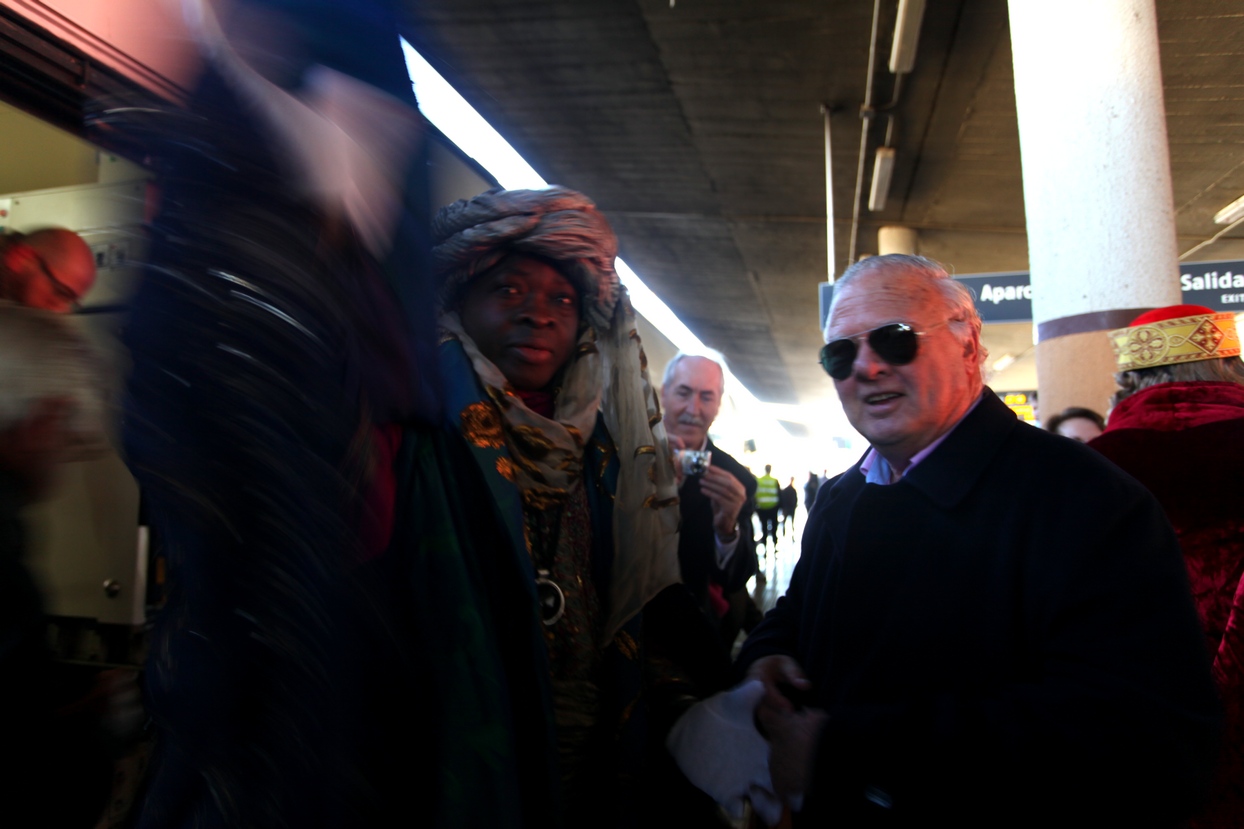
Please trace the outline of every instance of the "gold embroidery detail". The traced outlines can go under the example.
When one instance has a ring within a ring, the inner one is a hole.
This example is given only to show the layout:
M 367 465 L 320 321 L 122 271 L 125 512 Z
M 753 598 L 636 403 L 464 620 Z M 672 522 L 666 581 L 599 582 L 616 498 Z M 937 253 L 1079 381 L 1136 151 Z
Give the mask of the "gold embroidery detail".
M 538 428 L 528 425 L 518 424 L 511 429 L 511 433 L 518 447 L 520 454 L 529 456 L 534 459 L 543 459 L 555 448 L 555 444 Z
M 637 458 L 643 455 L 651 454 L 655 455 L 656 451 L 655 446 L 649 445 L 642 445 L 635 448 L 634 456 Z
M 467 406 L 460 414 L 462 422 L 464 434 L 471 443 L 480 448 L 500 449 L 505 445 L 500 416 L 492 406 L 483 402 L 476 402 Z
M 657 424 L 661 422 L 662 418 L 661 414 L 658 411 L 657 413 L 649 417 L 648 424 L 650 429 L 654 428 Z
M 499 457 L 496 461 L 496 471 L 506 480 L 512 483 L 516 482 L 517 474 L 513 462 L 508 457 Z
M 639 654 L 639 648 L 634 638 L 624 631 L 619 631 L 615 637 L 618 648 L 622 655 L 629 660 L 633 661 L 637 659 Z
M 525 506 L 530 509 L 539 510 L 547 510 L 553 507 L 565 504 L 567 500 L 567 495 L 566 491 L 551 488 L 541 489 L 532 488 L 524 491 L 522 495 Z
M 485 386 L 485 392 L 492 401 L 503 411 L 507 410 L 512 406 L 513 402 L 517 397 L 512 390 L 508 386 L 504 389 L 500 389 L 490 386 Z
M 639 699 L 635 698 L 625 708 L 620 716 L 617 728 L 617 734 L 621 735 L 626 725 L 632 716 L 635 707 Z
M 659 509 L 677 505 L 680 499 L 676 496 L 661 500 L 657 499 L 656 495 L 652 494 L 647 497 L 643 503 L 642 506 L 654 509 Z

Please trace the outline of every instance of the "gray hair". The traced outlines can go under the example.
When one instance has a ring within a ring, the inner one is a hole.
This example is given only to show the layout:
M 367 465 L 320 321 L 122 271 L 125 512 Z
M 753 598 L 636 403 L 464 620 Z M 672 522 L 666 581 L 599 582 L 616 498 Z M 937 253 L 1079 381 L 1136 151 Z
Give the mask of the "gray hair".
M 0 431 L 6 431 L 24 421 L 39 402 L 50 398 L 67 397 L 72 403 L 67 429 L 78 440 L 93 442 L 103 439 L 103 369 L 89 345 L 77 334 L 64 316 L 7 302 L 0 302 Z
M 691 352 L 679 351 L 666 365 L 662 380 L 662 388 L 669 385 L 679 363 L 688 358 L 702 358 L 714 363 L 721 369 L 721 385 L 720 394 L 724 398 L 725 370 L 726 363 L 724 355 L 713 349 L 705 348 L 700 351 Z
M 949 326 L 962 343 L 974 338 L 978 345 L 977 354 L 978 366 L 983 367 L 989 352 L 980 341 L 982 324 L 971 290 L 953 279 L 940 263 L 923 256 L 903 254 L 888 254 L 864 259 L 850 266 L 833 284 L 835 303 L 841 289 L 862 276 L 922 279 L 941 295 L 950 319 Z
M 1161 384 L 1176 382 L 1227 382 L 1244 384 L 1244 363 L 1238 355 L 1219 359 L 1200 360 L 1172 365 L 1161 365 L 1119 372 L 1113 376 L 1120 389 L 1112 396 L 1111 405 L 1116 406 L 1124 399 L 1144 389 Z

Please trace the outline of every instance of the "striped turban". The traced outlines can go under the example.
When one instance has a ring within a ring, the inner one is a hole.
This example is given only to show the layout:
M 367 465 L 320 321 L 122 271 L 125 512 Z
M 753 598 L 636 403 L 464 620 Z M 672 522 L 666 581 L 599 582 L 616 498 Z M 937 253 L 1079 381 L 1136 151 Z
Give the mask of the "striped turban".
M 552 261 L 575 286 L 580 295 L 582 317 L 594 328 L 601 331 L 610 325 L 619 294 L 619 282 L 614 266 L 618 240 L 604 216 L 584 194 L 556 186 L 538 190 L 510 190 L 494 189 L 469 200 L 459 200 L 439 211 L 432 224 L 434 272 L 441 285 L 440 296 L 443 307 L 453 307 L 469 284 L 511 254 L 526 254 Z

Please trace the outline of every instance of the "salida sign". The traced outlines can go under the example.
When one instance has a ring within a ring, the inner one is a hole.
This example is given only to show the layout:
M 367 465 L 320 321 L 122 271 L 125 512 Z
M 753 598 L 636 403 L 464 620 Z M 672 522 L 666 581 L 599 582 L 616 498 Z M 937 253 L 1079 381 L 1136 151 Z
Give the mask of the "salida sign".
M 1180 264 L 1180 283 L 1183 303 L 1202 305 L 1223 312 L 1244 313 L 1244 260 Z M 987 323 L 1032 322 L 1032 288 L 1028 271 L 958 276 L 954 278 L 971 289 L 982 321 Z M 832 292 L 832 283 L 821 283 L 820 321 L 823 331 Z

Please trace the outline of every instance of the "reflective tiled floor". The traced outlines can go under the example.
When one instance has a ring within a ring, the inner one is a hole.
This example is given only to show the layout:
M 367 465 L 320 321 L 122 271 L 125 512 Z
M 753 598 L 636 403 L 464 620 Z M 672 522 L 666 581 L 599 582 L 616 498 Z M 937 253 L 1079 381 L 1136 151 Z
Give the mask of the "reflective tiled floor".
M 762 612 L 767 612 L 786 591 L 793 570 L 800 554 L 800 542 L 806 517 L 806 511 L 800 505 L 792 522 L 788 521 L 784 530 L 780 529 L 776 544 L 756 545 L 760 573 L 748 582 L 747 587 L 755 602 Z M 734 656 L 738 652 L 745 637 L 741 634 L 734 647 Z M 761 537 L 758 522 L 755 526 L 755 536 Z

